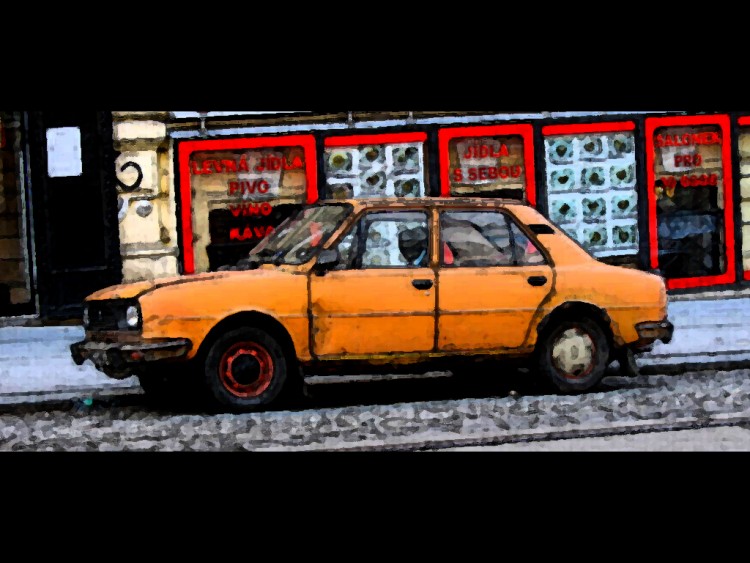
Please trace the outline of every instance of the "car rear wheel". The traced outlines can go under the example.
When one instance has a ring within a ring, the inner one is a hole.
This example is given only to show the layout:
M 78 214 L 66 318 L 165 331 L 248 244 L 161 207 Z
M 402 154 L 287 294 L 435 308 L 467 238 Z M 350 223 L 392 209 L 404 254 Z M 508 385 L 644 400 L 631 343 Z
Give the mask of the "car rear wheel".
M 236 412 L 248 412 L 262 409 L 279 399 L 281 394 L 298 381 L 288 381 L 290 361 L 281 346 L 273 336 L 261 329 L 248 327 L 232 330 L 219 337 L 210 348 L 206 357 L 205 368 L 205 381 L 209 396 L 219 406 Z
M 535 361 L 538 372 L 550 382 L 556 390 L 563 392 L 578 392 L 587 390 L 595 386 L 603 377 L 607 366 L 609 355 L 609 343 L 601 327 L 594 320 L 587 318 L 575 319 L 567 319 L 556 323 L 540 335 L 535 356 Z

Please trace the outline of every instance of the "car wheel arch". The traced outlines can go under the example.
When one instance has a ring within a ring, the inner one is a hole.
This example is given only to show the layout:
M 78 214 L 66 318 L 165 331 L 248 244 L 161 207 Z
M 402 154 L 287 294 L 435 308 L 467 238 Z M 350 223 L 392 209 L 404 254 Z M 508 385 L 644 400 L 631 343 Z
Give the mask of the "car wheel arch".
M 565 319 L 574 319 L 584 317 L 590 318 L 597 323 L 604 332 L 609 344 L 611 355 L 621 345 L 614 333 L 612 326 L 612 319 L 605 310 L 591 303 L 580 301 L 570 301 L 559 305 L 545 316 L 536 327 L 537 337 L 542 334 L 549 328 L 553 326 L 558 322 Z
M 288 331 L 279 320 L 270 315 L 254 311 L 243 311 L 226 317 L 214 325 L 203 340 L 195 357 L 204 358 L 215 341 L 223 334 L 234 329 L 246 327 L 255 327 L 266 331 L 279 342 L 290 361 L 298 361 L 293 340 Z

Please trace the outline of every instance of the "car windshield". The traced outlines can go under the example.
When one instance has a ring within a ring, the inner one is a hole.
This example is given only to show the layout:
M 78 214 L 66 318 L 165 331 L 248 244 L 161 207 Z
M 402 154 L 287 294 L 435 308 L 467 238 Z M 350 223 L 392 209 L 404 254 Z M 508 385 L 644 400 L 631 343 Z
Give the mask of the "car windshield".
M 279 225 L 276 230 L 253 249 L 248 256 L 248 260 L 262 263 L 285 264 L 301 264 L 308 261 L 323 245 L 351 211 L 353 206 L 346 204 L 328 204 L 308 207 L 302 210 Z

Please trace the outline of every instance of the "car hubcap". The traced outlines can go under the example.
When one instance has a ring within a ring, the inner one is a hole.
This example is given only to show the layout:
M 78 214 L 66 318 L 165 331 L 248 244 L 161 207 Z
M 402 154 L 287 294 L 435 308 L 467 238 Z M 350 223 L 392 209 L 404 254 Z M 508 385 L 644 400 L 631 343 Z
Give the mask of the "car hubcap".
M 559 334 L 552 347 L 552 359 L 554 366 L 566 379 L 577 379 L 585 377 L 593 370 L 596 351 L 596 346 L 588 333 L 578 328 L 570 328 Z
M 262 346 L 253 342 L 241 342 L 233 345 L 224 353 L 220 361 L 219 370 L 222 383 L 229 392 L 241 398 L 249 398 L 256 397 L 265 391 L 271 383 L 273 372 L 273 361 L 268 351 Z

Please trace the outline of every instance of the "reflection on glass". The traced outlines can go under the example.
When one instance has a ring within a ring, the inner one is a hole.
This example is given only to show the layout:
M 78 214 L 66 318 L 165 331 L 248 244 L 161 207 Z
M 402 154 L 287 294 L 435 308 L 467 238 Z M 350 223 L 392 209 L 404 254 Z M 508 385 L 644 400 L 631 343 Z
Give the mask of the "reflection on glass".
M 566 168 L 559 170 L 552 170 L 550 177 L 551 182 L 550 189 L 551 191 L 566 190 L 573 190 L 576 188 L 575 177 L 575 171 L 571 168 Z
M 585 198 L 582 201 L 583 219 L 597 219 L 606 216 L 606 204 L 604 198 L 597 198 L 593 199 Z
M 634 165 L 631 164 L 626 166 L 620 165 L 615 165 L 610 168 L 610 182 L 612 187 L 618 188 L 624 186 L 629 186 L 633 183 L 635 175 L 634 170 Z
M 581 175 L 581 183 L 584 188 L 592 189 L 596 189 L 604 187 L 606 180 L 606 176 L 602 167 L 597 166 L 592 168 L 583 168 Z

